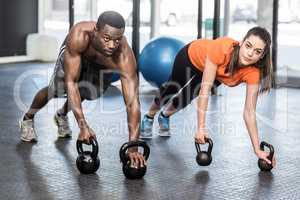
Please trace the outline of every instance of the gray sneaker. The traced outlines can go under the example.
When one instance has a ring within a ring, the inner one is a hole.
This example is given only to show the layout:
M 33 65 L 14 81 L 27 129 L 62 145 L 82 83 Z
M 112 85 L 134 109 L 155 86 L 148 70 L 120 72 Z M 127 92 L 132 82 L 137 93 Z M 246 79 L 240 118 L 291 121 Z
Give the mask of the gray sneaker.
M 23 141 L 28 142 L 37 142 L 37 137 L 36 132 L 34 128 L 34 124 L 32 119 L 28 120 L 23 120 L 19 121 L 19 125 L 21 133 L 20 139 Z
M 68 117 L 69 116 L 60 116 L 56 113 L 54 117 L 54 121 L 56 124 L 58 128 L 58 132 L 57 133 L 59 138 L 68 138 L 72 136 L 72 132 L 69 126 Z

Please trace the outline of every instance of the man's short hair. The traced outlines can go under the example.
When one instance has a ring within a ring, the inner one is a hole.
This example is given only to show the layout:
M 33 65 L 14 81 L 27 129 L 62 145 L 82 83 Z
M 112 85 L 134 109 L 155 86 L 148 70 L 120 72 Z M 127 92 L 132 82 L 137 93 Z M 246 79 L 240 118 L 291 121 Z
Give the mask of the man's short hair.
M 123 17 L 118 12 L 112 11 L 105 11 L 99 16 L 97 21 L 97 25 L 96 25 L 98 29 L 102 29 L 106 24 L 113 27 L 118 28 L 118 29 L 125 28 L 125 21 Z

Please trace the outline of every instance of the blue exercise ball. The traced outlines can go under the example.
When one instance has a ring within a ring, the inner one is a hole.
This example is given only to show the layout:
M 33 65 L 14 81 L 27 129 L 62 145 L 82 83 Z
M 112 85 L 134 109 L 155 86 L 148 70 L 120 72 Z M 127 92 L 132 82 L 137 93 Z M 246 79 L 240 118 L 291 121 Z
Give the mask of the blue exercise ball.
M 139 57 L 139 68 L 143 76 L 150 84 L 154 86 L 159 87 L 168 80 L 171 74 L 175 57 L 179 51 L 184 45 L 184 43 L 177 39 L 169 37 L 160 37 L 152 40 L 146 44 L 141 53 Z
M 120 79 L 120 75 L 118 73 L 114 72 L 112 76 L 111 82 L 115 82 L 119 80 Z

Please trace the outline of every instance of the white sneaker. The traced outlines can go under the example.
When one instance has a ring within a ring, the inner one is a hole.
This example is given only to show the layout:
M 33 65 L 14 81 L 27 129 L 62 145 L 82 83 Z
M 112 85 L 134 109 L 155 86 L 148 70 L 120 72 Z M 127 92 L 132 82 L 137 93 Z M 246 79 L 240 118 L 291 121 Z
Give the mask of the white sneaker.
M 58 132 L 57 133 L 59 138 L 68 138 L 72 136 L 72 132 L 69 126 L 68 117 L 69 116 L 60 116 L 56 113 L 54 117 L 54 121 L 56 124 L 58 128 Z
M 21 133 L 20 139 L 23 141 L 28 142 L 37 142 L 37 137 L 36 132 L 34 128 L 34 124 L 32 119 L 28 120 L 23 120 L 19 121 L 19 125 Z

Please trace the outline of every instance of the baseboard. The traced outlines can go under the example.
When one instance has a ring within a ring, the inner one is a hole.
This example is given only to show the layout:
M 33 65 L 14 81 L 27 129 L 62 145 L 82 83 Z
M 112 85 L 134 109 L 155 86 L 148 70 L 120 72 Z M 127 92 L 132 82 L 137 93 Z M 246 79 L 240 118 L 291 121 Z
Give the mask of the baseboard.
M 12 56 L 4 57 L 0 57 L 0 64 L 12 63 L 23 62 L 34 61 L 34 59 L 28 56 L 24 55 L 25 56 Z

